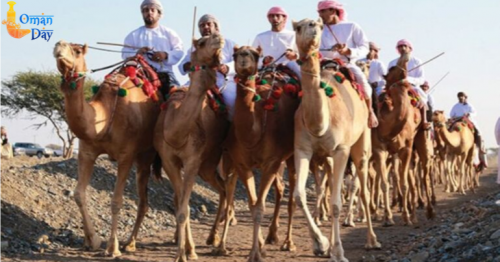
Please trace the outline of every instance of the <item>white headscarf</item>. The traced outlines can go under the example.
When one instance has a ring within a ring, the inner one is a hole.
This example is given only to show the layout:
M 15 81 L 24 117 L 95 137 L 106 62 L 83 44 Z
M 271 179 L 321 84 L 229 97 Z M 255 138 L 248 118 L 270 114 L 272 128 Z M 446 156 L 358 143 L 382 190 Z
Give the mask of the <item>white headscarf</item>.
M 160 14 L 163 14 L 163 7 L 160 1 L 158 0 L 144 0 L 141 5 L 141 13 L 143 9 L 143 8 L 147 6 L 152 5 L 157 9 Z

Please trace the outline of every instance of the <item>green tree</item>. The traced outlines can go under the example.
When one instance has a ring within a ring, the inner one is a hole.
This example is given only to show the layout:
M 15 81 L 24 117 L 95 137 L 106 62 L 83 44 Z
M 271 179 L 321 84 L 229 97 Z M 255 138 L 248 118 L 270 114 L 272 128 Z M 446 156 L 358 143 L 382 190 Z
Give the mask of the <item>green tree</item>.
M 68 127 L 66 117 L 64 105 L 64 97 L 60 89 L 61 81 L 61 75 L 57 72 L 45 72 L 29 70 L 29 71 L 16 73 L 11 79 L 2 81 L 1 102 L 2 100 L 2 115 L 13 118 L 24 111 L 28 112 L 31 119 L 36 119 L 37 116 L 41 116 L 45 120 L 41 122 L 33 124 L 33 128 L 37 129 L 50 123 L 54 128 L 57 135 L 61 140 L 63 144 L 64 158 L 70 158 L 73 151 L 75 136 Z M 87 77 L 84 86 L 86 99 L 89 100 L 92 96 L 91 86 L 96 85 L 97 82 Z

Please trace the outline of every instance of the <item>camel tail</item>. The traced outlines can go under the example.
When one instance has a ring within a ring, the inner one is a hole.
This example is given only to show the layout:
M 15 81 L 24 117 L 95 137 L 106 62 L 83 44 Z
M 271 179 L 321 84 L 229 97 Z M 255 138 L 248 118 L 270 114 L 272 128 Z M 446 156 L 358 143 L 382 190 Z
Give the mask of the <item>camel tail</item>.
M 161 170 L 162 172 L 162 161 L 159 154 L 157 153 L 154 160 L 153 165 L 152 163 L 153 174 L 156 181 L 161 181 L 162 179 Z

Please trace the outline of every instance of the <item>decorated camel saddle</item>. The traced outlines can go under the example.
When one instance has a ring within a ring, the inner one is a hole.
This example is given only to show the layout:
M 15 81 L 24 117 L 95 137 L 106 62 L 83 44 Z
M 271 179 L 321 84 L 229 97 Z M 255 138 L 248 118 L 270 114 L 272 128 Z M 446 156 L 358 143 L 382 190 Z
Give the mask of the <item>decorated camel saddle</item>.
M 393 104 L 392 103 L 392 99 L 388 93 L 386 92 L 386 88 L 388 87 L 385 87 L 380 94 L 377 99 L 379 108 L 385 103 Z M 408 92 L 408 94 L 410 98 L 410 102 L 413 107 L 417 108 L 421 99 L 419 95 L 415 90 L 411 89 L 409 89 Z
M 220 115 L 226 115 L 228 112 L 227 106 L 221 93 L 218 87 L 215 86 L 207 90 L 207 102 L 210 108 L 216 113 Z M 165 110 L 170 102 L 175 101 L 182 101 L 186 96 L 189 86 L 185 86 L 179 87 L 173 86 L 165 97 L 165 102 L 161 106 L 161 110 Z
M 329 70 L 334 72 L 334 77 L 338 83 L 342 83 L 346 80 L 350 82 L 352 86 L 356 91 L 362 100 L 365 96 L 364 90 L 361 85 L 360 81 L 357 80 L 355 76 L 352 72 L 345 64 L 342 60 L 336 58 L 334 59 L 321 59 L 320 64 L 321 70 Z M 328 96 L 333 97 L 335 94 L 330 95 L 328 91 L 328 86 L 323 87 L 323 82 L 321 88 L 325 88 L 325 92 L 326 92 Z
M 277 111 L 280 98 L 285 94 L 297 98 L 301 92 L 300 80 L 297 74 L 287 66 L 282 64 L 264 64 L 262 68 L 258 72 L 254 79 L 248 79 L 251 80 L 255 80 L 256 95 L 254 97 L 254 102 L 259 102 L 266 111 Z M 263 98 L 260 94 L 267 90 L 271 90 Z M 240 81 L 236 76 L 234 80 L 237 85 Z
M 154 101 L 158 103 L 159 99 L 158 90 L 161 85 L 158 75 L 153 67 L 149 65 L 142 55 L 137 55 L 128 59 L 122 64 L 106 75 L 104 83 L 106 83 L 119 86 L 118 95 L 123 97 L 127 95 L 127 90 L 121 87 L 121 85 L 129 80 L 137 87 L 142 89 L 145 95 L 146 95 Z M 92 90 L 95 95 L 99 90 L 99 86 L 94 86 Z M 125 79 L 121 79 L 117 80 L 117 74 L 125 75 Z
M 459 131 L 463 128 L 469 128 L 474 134 L 474 124 L 473 124 L 468 117 L 464 116 L 454 120 L 450 118 L 448 122 L 447 123 L 447 127 L 450 132 L 455 131 Z

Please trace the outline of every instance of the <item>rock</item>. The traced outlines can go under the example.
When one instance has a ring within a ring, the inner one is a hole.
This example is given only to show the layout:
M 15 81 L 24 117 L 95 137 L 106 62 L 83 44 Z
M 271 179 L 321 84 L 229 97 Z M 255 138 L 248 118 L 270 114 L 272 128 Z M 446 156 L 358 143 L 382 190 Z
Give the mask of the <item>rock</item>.
M 457 223 L 453 226 L 457 229 L 463 226 L 465 224 L 461 222 Z
M 490 236 L 490 240 L 491 238 L 492 240 L 500 238 L 500 229 L 497 230 Z
M 207 207 L 205 205 L 201 205 L 200 207 L 199 205 L 199 210 L 204 214 L 208 213 L 207 212 Z
M 418 253 L 417 253 L 411 256 L 410 257 L 411 262 L 425 262 L 429 256 L 429 253 L 427 251 L 423 251 Z

